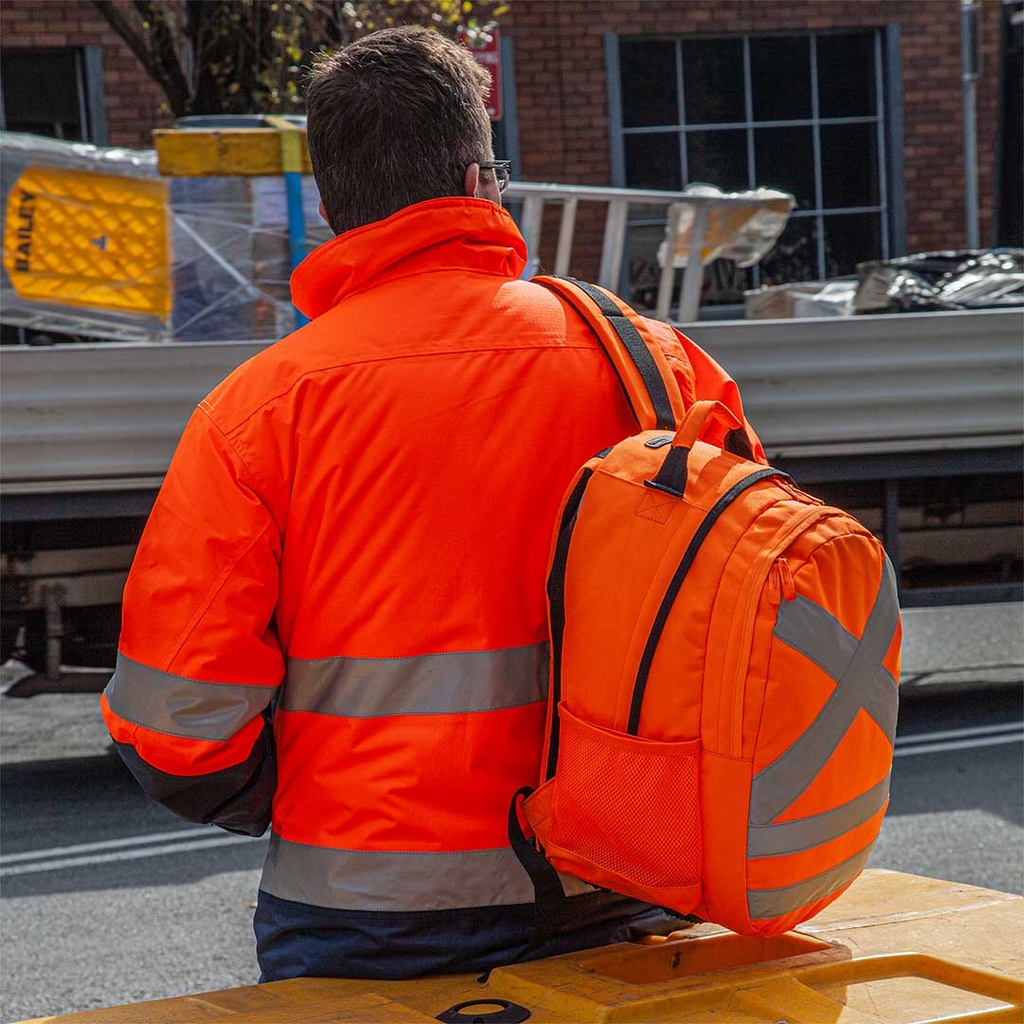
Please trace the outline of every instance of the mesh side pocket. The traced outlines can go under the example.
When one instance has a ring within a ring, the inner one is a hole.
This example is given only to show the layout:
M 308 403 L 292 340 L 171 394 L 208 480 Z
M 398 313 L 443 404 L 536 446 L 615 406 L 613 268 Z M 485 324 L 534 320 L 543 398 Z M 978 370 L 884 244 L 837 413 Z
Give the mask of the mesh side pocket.
M 699 740 L 671 743 L 654 741 L 607 730 L 582 722 L 560 705 L 560 740 L 552 808 L 552 839 L 565 849 L 644 888 L 679 887 L 696 885 L 700 881 L 701 845 L 699 805 Z

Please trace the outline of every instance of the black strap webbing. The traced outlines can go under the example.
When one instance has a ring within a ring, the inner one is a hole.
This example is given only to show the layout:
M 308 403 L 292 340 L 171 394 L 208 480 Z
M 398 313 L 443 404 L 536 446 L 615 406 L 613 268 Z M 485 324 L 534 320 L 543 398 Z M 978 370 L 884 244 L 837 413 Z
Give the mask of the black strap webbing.
M 678 498 L 682 497 L 684 493 L 688 476 L 687 467 L 689 449 L 678 447 L 673 447 L 668 451 L 659 471 L 653 480 L 645 480 L 646 485 L 666 492 Z
M 522 959 L 534 952 L 557 933 L 564 922 L 567 900 L 558 873 L 542 852 L 531 840 L 527 839 L 519 822 L 518 811 L 519 798 L 529 796 L 534 790 L 530 787 L 523 787 L 513 795 L 509 809 L 508 826 L 508 835 L 511 848 L 530 878 L 535 890 L 535 935 L 527 950 L 517 959 Z
M 654 429 L 675 430 L 677 425 L 665 381 L 653 356 L 635 326 L 606 294 L 591 284 L 569 277 L 552 277 L 551 281 L 563 281 L 581 290 L 593 301 L 620 339 L 641 376 L 654 410 L 657 422 Z M 589 309 L 572 301 L 567 294 L 539 277 L 535 282 L 545 285 L 567 300 L 584 320 L 593 327 Z M 616 369 L 636 415 L 637 409 L 635 397 L 631 395 L 617 364 Z M 601 332 L 595 326 L 595 332 L 601 338 Z

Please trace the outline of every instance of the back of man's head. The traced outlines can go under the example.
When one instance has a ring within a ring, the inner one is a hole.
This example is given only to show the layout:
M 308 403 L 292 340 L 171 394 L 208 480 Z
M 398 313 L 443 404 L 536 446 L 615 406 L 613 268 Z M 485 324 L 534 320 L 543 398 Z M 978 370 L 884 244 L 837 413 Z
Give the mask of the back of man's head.
M 329 225 L 337 234 L 387 217 L 410 204 L 435 198 L 464 195 L 464 173 L 471 163 L 492 160 L 490 126 L 484 102 L 489 83 L 488 76 L 465 49 L 433 30 L 412 27 L 380 30 L 316 61 L 306 96 L 308 145 L 313 170 Z

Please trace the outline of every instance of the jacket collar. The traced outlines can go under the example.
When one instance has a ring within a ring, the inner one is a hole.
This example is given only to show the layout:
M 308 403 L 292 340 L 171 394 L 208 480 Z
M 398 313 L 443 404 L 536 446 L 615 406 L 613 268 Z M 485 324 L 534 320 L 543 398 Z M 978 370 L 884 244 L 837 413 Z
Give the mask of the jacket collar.
M 311 319 L 321 315 L 355 292 L 397 277 L 438 269 L 460 269 L 480 271 L 512 278 L 518 277 L 526 266 L 526 246 L 509 212 L 488 201 L 474 198 L 443 198 L 411 205 L 387 218 L 344 233 L 318 247 L 306 257 L 291 275 L 292 299 L 298 309 Z

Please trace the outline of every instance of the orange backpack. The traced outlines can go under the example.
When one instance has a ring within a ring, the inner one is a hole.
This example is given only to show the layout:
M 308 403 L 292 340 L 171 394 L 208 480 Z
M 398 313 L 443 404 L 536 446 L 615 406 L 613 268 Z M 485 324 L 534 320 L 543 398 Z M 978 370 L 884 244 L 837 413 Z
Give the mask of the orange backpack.
M 547 734 L 539 787 L 510 812 L 510 835 L 525 821 L 535 843 L 512 840 L 541 893 L 535 844 L 557 870 L 608 889 L 749 934 L 776 935 L 811 917 L 849 887 L 868 860 L 887 806 L 896 719 L 901 631 L 895 575 L 879 541 L 852 517 L 801 492 L 785 474 L 723 450 L 724 435 L 742 424 L 718 402 L 697 401 L 676 429 L 664 427 L 666 397 L 676 386 L 632 312 L 598 288 L 564 279 L 539 278 L 588 321 L 609 351 L 643 431 L 596 455 L 578 472 L 565 497 L 550 562 L 548 587 L 551 657 Z

